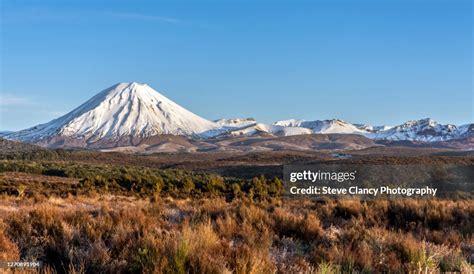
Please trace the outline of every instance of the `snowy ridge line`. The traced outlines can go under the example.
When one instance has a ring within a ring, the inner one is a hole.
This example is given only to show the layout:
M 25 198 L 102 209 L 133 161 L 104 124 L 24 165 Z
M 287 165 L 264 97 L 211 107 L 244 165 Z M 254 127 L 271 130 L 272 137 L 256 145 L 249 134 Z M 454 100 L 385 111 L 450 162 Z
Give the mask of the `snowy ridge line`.
M 361 135 L 374 140 L 436 142 L 474 136 L 474 124 L 469 124 L 458 126 L 449 124 L 443 125 L 429 118 L 418 120 L 412 120 L 396 126 L 374 126 L 363 124 L 352 124 L 339 119 L 309 121 L 294 119 L 278 121 L 272 124 L 260 123 L 252 118 L 224 119 L 212 121 L 203 118 L 187 110 L 156 91 L 147 84 L 133 83 L 119 83 L 100 92 L 78 107 L 65 115 L 46 123 L 16 132 L 2 132 L 0 136 L 7 139 L 33 143 L 56 138 L 66 138 L 78 140 L 87 144 L 105 140 L 117 140 L 125 138 L 139 139 L 154 136 L 167 134 L 172 135 L 182 135 L 197 139 L 218 138 L 223 138 L 231 136 L 250 136 L 264 133 L 275 136 L 288 136 L 310 134 L 354 134 Z

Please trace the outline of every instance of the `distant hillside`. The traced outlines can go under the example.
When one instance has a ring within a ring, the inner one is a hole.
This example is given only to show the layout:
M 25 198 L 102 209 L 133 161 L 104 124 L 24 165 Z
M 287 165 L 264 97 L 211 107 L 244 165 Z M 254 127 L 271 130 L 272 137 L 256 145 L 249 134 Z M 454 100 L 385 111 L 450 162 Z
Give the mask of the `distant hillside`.
M 55 158 L 57 153 L 49 149 L 43 148 L 39 146 L 20 142 L 16 141 L 6 140 L 0 137 L 0 159 L 30 159 L 31 157 L 36 158 L 36 157 L 41 158 Z

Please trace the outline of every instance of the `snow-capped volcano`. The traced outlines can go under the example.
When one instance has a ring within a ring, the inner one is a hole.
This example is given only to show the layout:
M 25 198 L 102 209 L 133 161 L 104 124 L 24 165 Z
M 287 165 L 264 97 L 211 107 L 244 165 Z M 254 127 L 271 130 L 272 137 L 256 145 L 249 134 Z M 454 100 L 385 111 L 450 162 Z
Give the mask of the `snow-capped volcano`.
M 6 135 L 6 139 L 13 139 L 30 142 L 36 142 L 50 137 L 59 136 L 86 140 L 87 144 L 101 139 L 112 139 L 122 137 L 146 137 L 163 134 L 182 135 L 195 135 L 219 127 L 215 123 L 202 118 L 180 106 L 145 84 L 134 83 L 120 83 L 102 91 L 77 108 L 63 116 L 44 124 Z

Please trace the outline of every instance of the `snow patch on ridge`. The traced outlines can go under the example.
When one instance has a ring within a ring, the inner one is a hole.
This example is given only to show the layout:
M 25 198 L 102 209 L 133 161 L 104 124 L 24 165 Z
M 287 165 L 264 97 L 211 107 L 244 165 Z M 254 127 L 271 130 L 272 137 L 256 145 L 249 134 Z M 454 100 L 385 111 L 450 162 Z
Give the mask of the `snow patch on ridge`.
M 340 119 L 324 120 L 307 121 L 303 120 L 292 119 L 288 120 L 278 121 L 273 124 L 279 126 L 284 126 L 299 127 L 309 129 L 314 133 L 319 134 L 330 134 L 334 133 L 341 134 L 357 134 L 364 135 L 369 132 L 365 130 L 360 129 L 355 126 Z
M 454 125 L 449 124 L 445 125 L 440 124 L 429 118 L 424 119 L 407 121 L 406 123 L 391 128 L 387 130 L 383 130 L 368 135 L 368 137 L 373 139 L 398 140 L 434 141 L 443 141 L 453 139 L 459 137 L 461 134 L 460 130 Z

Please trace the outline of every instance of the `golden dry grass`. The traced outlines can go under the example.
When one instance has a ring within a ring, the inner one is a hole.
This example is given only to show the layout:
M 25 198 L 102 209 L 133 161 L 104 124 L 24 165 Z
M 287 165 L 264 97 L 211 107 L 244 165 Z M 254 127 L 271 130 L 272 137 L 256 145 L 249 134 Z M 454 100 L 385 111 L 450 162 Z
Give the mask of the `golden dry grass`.
M 474 201 L 420 201 L 412 200 L 363 202 L 356 200 L 327 201 L 323 202 L 294 200 L 288 201 L 277 200 L 255 203 L 245 199 L 228 202 L 223 199 L 176 199 L 159 197 L 144 199 L 109 195 L 93 197 L 44 198 L 40 200 L 3 196 L 0 202 L 0 260 L 40 260 L 45 262 L 46 271 L 52 273 L 292 273 L 325 273 L 339 271 L 393 272 L 448 271 L 473 271 L 469 261 L 473 257 L 474 244 L 473 233 Z

